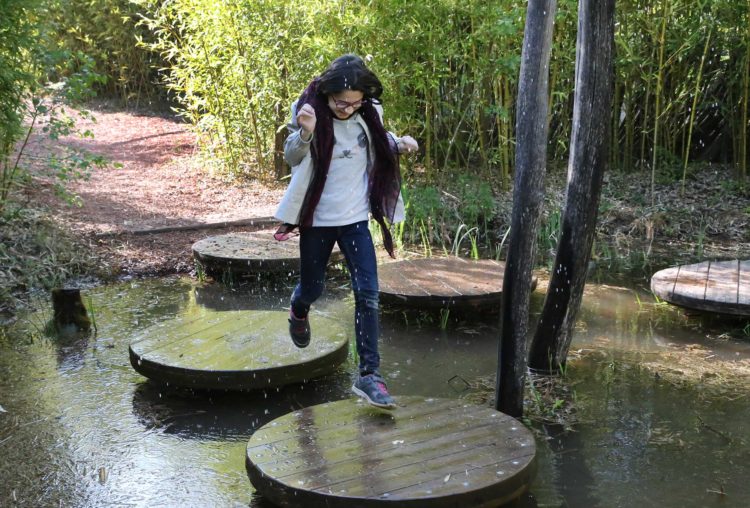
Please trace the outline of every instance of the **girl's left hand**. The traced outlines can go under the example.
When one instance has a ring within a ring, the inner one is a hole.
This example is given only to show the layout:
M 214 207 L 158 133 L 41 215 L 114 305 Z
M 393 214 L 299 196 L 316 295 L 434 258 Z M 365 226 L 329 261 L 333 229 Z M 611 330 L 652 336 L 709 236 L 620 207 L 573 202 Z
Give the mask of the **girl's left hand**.
M 419 147 L 419 146 L 416 140 L 410 136 L 407 135 L 400 138 L 398 143 L 399 153 L 406 153 L 415 152 Z

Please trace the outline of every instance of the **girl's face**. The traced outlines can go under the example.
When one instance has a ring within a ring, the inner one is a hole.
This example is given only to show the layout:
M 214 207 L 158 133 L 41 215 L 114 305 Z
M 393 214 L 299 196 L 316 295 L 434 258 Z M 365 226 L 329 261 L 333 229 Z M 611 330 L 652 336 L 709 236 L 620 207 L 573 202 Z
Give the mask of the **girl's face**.
M 361 107 L 364 96 L 362 91 L 346 89 L 340 92 L 332 94 L 328 96 L 328 106 L 336 117 L 343 120 L 348 118 Z

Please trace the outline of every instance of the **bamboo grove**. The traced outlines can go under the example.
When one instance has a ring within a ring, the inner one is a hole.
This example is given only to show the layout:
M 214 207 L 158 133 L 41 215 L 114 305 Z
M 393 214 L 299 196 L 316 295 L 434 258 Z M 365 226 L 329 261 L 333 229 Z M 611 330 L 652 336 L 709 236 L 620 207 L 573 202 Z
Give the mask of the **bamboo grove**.
M 422 145 L 424 170 L 430 180 L 454 168 L 505 183 L 513 170 L 515 99 L 526 3 L 507 0 L 435 0 L 427 2 L 400 0 L 171 0 L 74 1 L 82 5 L 121 4 L 116 14 L 121 23 L 135 25 L 133 43 L 150 52 L 149 60 L 162 62 L 162 81 L 178 98 L 182 113 L 201 133 L 202 147 L 229 175 L 279 179 L 286 171 L 279 155 L 290 104 L 311 78 L 342 52 L 354 52 L 366 57 L 385 85 L 386 122 L 391 130 L 417 133 Z M 612 131 L 612 167 L 627 171 L 647 171 L 654 178 L 686 178 L 690 161 L 703 160 L 734 164 L 739 178 L 747 176 L 750 67 L 750 0 L 619 0 L 617 4 L 615 97 L 610 124 Z M 562 163 L 567 157 L 572 115 L 577 1 L 559 0 L 550 73 L 550 160 Z M 117 83 L 128 83 L 128 71 L 139 89 L 145 76 L 142 62 L 118 60 Z M 118 54 L 121 59 L 133 54 L 123 48 Z

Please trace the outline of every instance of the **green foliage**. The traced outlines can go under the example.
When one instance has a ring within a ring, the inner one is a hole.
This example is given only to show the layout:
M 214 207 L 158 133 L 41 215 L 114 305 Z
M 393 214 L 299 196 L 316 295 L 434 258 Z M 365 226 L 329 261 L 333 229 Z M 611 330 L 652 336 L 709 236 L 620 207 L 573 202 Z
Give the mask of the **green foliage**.
M 24 135 L 23 120 L 24 101 L 28 99 L 28 91 L 34 81 L 34 75 L 28 57 L 35 44 L 35 9 L 38 3 L 25 0 L 3 0 L 0 21 L 0 212 L 11 190 L 17 182 L 20 176 L 17 170 L 17 162 L 14 152 L 15 142 Z
M 394 131 L 411 133 L 421 141 L 424 168 L 429 181 L 436 181 L 457 166 L 472 174 L 506 183 L 514 162 L 515 97 L 525 11 L 524 3 L 445 0 L 417 3 L 404 0 L 357 2 L 310 0 L 174 0 L 133 0 L 143 12 L 142 28 L 153 36 L 143 42 L 169 63 L 168 87 L 179 95 L 183 113 L 203 133 L 203 148 L 232 175 L 270 176 L 271 160 L 278 157 L 290 105 L 308 82 L 336 56 L 349 51 L 365 55 L 385 86 L 386 121 Z M 716 158 L 721 153 L 731 154 L 735 162 L 747 156 L 747 89 L 750 55 L 748 2 L 667 0 L 656 3 L 643 0 L 625 0 L 618 4 L 616 38 L 616 85 L 612 118 L 612 163 L 627 170 L 682 160 L 684 152 Z M 550 155 L 555 159 L 566 158 L 571 131 L 578 1 L 559 0 L 550 70 Z M 694 103 L 696 128 L 690 131 Z M 704 43 L 711 32 L 711 45 Z
M 81 70 L 74 68 L 57 75 L 49 61 L 67 57 L 80 64 L 84 54 L 92 61 L 85 66 L 107 80 L 94 83 L 96 89 L 130 102 L 158 96 L 157 80 L 179 97 L 182 114 L 197 127 L 207 159 L 232 175 L 280 177 L 278 162 L 290 105 L 307 83 L 335 57 L 347 51 L 366 55 L 385 85 L 386 121 L 394 131 L 411 133 L 421 141 L 424 168 L 431 182 L 458 166 L 468 173 L 506 183 L 514 162 L 515 97 L 525 11 L 524 3 L 445 0 L 418 3 L 401 0 L 358 2 L 310 0 L 65 0 L 4 0 L 0 34 L 0 88 L 4 154 L 10 138 L 19 138 L 18 85 L 39 70 L 56 82 Z M 689 157 L 728 158 L 746 175 L 750 62 L 750 10 L 747 2 L 674 0 L 622 0 L 617 7 L 615 90 L 612 124 L 612 164 L 627 170 L 649 166 L 657 173 L 676 173 L 677 162 Z M 571 130 L 578 1 L 559 0 L 550 66 L 550 157 L 566 158 Z M 37 69 L 29 74 L 31 59 Z
M 218 3 L 207 0 L 179 0 L 167 3 L 154 0 L 137 0 L 145 12 L 143 22 L 158 38 L 149 48 L 159 52 L 171 65 L 166 85 L 179 94 L 184 115 L 200 129 L 205 151 L 222 161 L 228 173 L 264 176 L 279 148 L 277 133 L 288 121 L 289 105 L 316 74 L 320 73 L 333 58 L 347 51 L 369 56 L 371 66 L 385 84 L 386 120 L 398 131 L 409 132 L 423 139 L 429 167 L 465 162 L 476 157 L 487 159 L 481 169 L 491 164 L 509 164 L 508 148 L 512 102 L 511 95 L 518 68 L 517 40 L 520 34 L 522 9 L 516 6 L 497 6 L 477 1 L 444 0 L 427 4 L 393 0 L 365 3 L 333 2 L 302 0 L 234 0 Z M 505 157 L 488 157 L 501 150 Z
M 728 154 L 738 164 L 742 155 L 741 145 L 747 146 L 747 140 L 742 138 L 740 123 L 743 109 L 747 109 L 747 97 L 743 97 L 742 86 L 748 72 L 744 66 L 750 56 L 750 34 L 747 21 L 750 17 L 750 6 L 747 2 L 668 0 L 649 2 L 642 0 L 629 0 L 618 4 L 618 15 L 615 101 L 613 111 L 613 163 L 628 170 L 638 165 L 652 166 L 656 174 L 675 174 L 685 153 L 693 157 L 701 156 L 717 160 Z
M 442 186 L 426 183 L 407 183 L 404 187 L 407 220 L 403 227 L 403 236 L 410 243 L 421 243 L 426 251 L 430 245 L 441 245 L 446 252 L 452 252 L 456 255 L 467 254 L 474 258 L 479 258 L 479 245 L 484 241 L 486 249 L 491 245 L 490 225 L 495 218 L 496 212 L 495 197 L 489 184 L 475 176 L 462 174 L 454 178 L 448 178 Z M 468 239 L 469 250 L 466 254 L 461 251 L 461 244 Z
M 17 114 L 24 120 L 23 131 L 18 130 L 14 141 L 23 136 L 22 142 L 17 146 L 10 146 L 15 152 L 13 157 L 4 156 L 0 163 L 0 215 L 5 211 L 15 187 L 29 181 L 31 176 L 23 165 L 28 140 L 34 131 L 39 131 L 56 143 L 61 137 L 74 135 L 84 138 L 94 137 L 90 131 L 83 131 L 78 128 L 69 106 L 79 104 L 93 96 L 93 87 L 105 78 L 92 70 L 92 60 L 82 53 L 72 55 L 62 52 L 57 55 L 61 60 L 53 69 L 63 80 L 43 89 L 30 82 L 20 93 L 25 100 L 18 105 Z M 78 203 L 78 197 L 68 192 L 67 183 L 76 180 L 87 180 L 93 167 L 104 167 L 107 163 L 104 157 L 64 144 L 58 144 L 57 148 L 42 167 L 34 173 L 36 177 L 48 177 L 53 184 L 56 194 L 70 203 Z M 79 119 L 94 119 L 87 110 L 80 108 L 75 111 Z M 70 73 L 69 68 L 76 68 Z
M 89 70 L 107 79 L 97 81 L 95 88 L 100 94 L 118 98 L 122 104 L 139 106 L 141 102 L 151 102 L 164 99 L 162 89 L 153 85 L 158 81 L 159 71 L 165 65 L 159 55 L 148 50 L 145 46 L 153 40 L 153 34 L 140 24 L 139 6 L 129 0 L 43 0 L 46 18 L 44 27 L 47 37 L 46 52 L 51 55 L 59 52 L 75 55 L 85 54 L 90 59 Z
M 31 184 L 34 177 L 42 177 L 53 183 L 58 193 L 72 203 L 78 199 L 67 191 L 66 184 L 72 180 L 87 178 L 92 167 L 103 165 L 105 161 L 100 157 L 58 142 L 62 137 L 74 135 L 91 138 L 91 132 L 80 130 L 76 124 L 78 118 L 91 118 L 84 108 L 72 113 L 70 105 L 79 105 L 92 97 L 93 88 L 104 83 L 106 79 L 94 70 L 94 60 L 85 53 L 57 48 L 50 37 L 53 25 L 50 10 L 54 3 L 47 0 L 24 1 L 4 0 L 0 3 L 0 157 L 0 294 L 0 311 L 11 309 L 16 305 L 16 296 L 37 287 L 49 288 L 75 275 L 96 272 L 100 264 L 46 216 L 18 198 L 16 192 L 20 186 Z M 26 163 L 36 156 L 27 153 L 28 140 L 36 131 L 55 143 L 54 156 L 40 163 L 32 176 Z
M 540 227 L 537 233 L 537 243 L 543 255 L 548 252 L 553 252 L 556 250 L 561 233 L 561 211 L 558 209 L 552 211 L 548 214 L 543 214 Z

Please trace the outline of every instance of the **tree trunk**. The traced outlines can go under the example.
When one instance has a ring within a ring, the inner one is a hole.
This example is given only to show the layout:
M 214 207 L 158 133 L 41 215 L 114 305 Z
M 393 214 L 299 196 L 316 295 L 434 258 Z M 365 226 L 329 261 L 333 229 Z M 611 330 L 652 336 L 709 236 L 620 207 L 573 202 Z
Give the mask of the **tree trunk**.
M 285 125 L 285 118 L 280 102 L 276 107 L 276 125 L 278 126 L 274 136 L 274 173 L 276 180 L 280 180 L 289 174 L 290 170 L 284 160 L 284 146 L 287 136 L 288 136 L 287 129 L 282 127 Z
M 546 168 L 548 91 L 549 68 L 556 0 L 529 0 L 525 28 L 517 104 L 516 145 L 516 167 L 509 251 L 504 276 L 495 407 L 514 417 L 522 416 L 524 387 L 526 372 L 528 313 L 536 234 L 538 227 L 544 192 L 544 176 Z
M 614 0 L 580 0 L 576 65 L 575 96 L 566 199 L 562 219 L 562 231 L 551 278 L 541 317 L 531 347 L 529 364 L 532 369 L 552 373 L 565 363 L 577 312 L 580 306 L 595 229 L 603 175 L 608 164 L 609 136 L 611 131 L 608 124 L 611 113 L 613 89 L 614 21 Z

